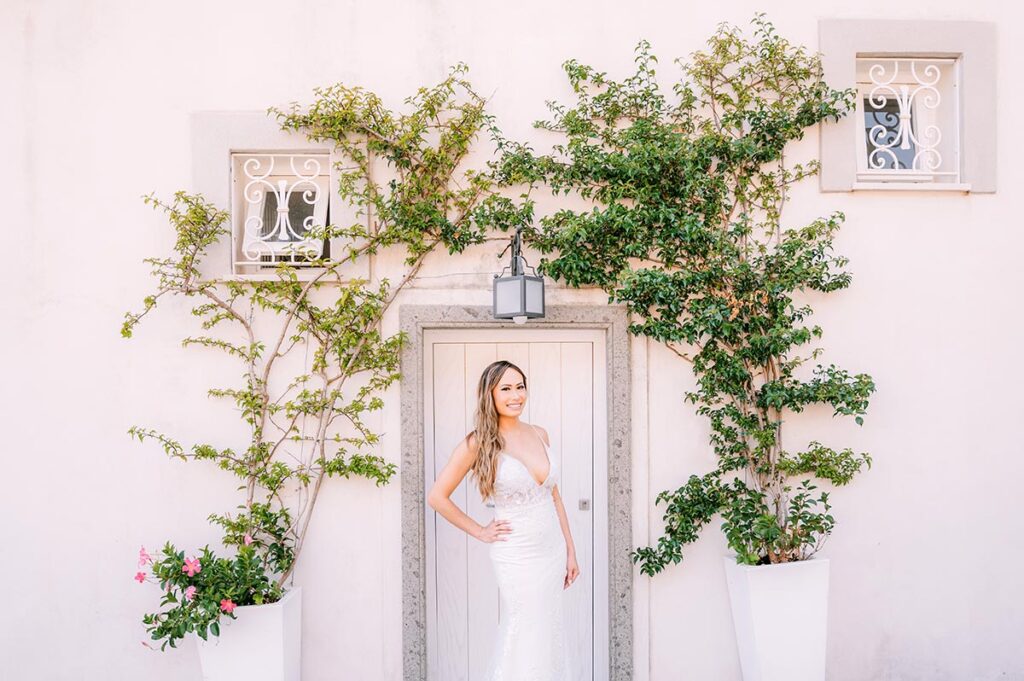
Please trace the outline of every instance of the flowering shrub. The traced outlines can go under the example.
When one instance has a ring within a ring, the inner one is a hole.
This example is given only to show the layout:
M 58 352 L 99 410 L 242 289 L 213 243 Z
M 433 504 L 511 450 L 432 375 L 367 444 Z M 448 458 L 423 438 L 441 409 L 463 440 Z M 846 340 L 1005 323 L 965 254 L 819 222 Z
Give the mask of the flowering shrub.
M 284 592 L 279 576 L 289 571 L 294 562 L 294 543 L 288 534 L 291 519 L 286 506 L 274 511 L 270 504 L 254 502 L 235 516 L 212 514 L 207 519 L 226 530 L 221 542 L 226 546 L 238 546 L 234 558 L 218 556 L 206 546 L 199 555 L 188 555 L 167 541 L 160 556 L 156 560 L 142 546 L 138 559 L 139 570 L 133 578 L 140 583 L 150 582 L 158 584 L 163 594 L 159 606 L 168 608 L 143 615 L 143 622 L 153 641 L 162 640 L 160 650 L 173 646 L 188 633 L 194 633 L 206 641 L 209 633 L 220 635 L 219 618 L 225 614 L 235 619 L 233 612 L 237 606 L 267 604 L 280 600 Z
M 134 578 L 141 583 L 150 582 L 157 583 L 163 593 L 160 606 L 171 606 L 157 612 L 144 614 L 143 622 L 154 640 L 164 639 L 160 649 L 173 646 L 188 633 L 194 633 L 206 641 L 208 634 L 220 635 L 219 619 L 223 614 L 235 619 L 233 611 L 238 606 L 278 602 L 282 595 L 282 589 L 271 576 L 272 570 L 268 565 L 268 554 L 253 541 L 239 547 L 233 558 L 219 557 L 206 546 L 197 556 L 188 556 L 168 542 L 157 559 L 153 559 L 144 548 L 140 549 L 139 568 L 149 567 L 149 574 L 139 571 Z

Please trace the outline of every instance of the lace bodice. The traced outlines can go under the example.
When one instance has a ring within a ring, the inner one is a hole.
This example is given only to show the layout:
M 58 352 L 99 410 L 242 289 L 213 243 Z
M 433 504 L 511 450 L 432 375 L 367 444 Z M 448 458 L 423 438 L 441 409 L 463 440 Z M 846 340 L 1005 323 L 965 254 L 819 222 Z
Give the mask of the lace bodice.
M 556 457 L 551 456 L 550 450 L 539 435 L 550 467 L 548 475 L 542 484 L 538 484 L 531 473 L 521 461 L 503 452 L 499 453 L 499 462 L 495 480 L 494 492 L 492 500 L 496 509 L 526 506 L 546 501 L 551 502 L 552 489 L 557 480 L 558 474 Z

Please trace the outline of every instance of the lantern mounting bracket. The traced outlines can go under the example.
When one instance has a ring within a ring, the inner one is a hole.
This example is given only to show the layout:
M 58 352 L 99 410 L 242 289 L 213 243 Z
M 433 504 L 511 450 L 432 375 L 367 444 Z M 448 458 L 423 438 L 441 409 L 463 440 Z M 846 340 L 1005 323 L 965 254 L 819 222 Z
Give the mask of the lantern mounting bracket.
M 494 275 L 493 292 L 493 314 L 496 319 L 511 319 L 518 324 L 525 323 L 529 318 L 544 317 L 544 278 L 538 275 L 535 267 L 529 266 L 534 274 L 526 274 L 525 269 L 528 264 L 522 253 L 522 226 L 518 226 L 508 245 L 499 255 L 500 260 L 511 247 L 512 251 L 512 262 L 499 273 Z M 507 277 L 505 273 L 510 270 L 511 274 Z
M 529 264 L 522 252 L 522 238 L 521 234 L 523 227 L 519 226 L 510 238 L 508 245 L 498 254 L 498 259 L 502 258 L 509 249 L 512 248 L 512 260 L 511 265 L 502 269 L 501 273 L 493 275 L 495 279 L 504 275 L 507 270 L 511 269 L 511 275 L 516 276 L 524 274 L 524 264 L 530 268 L 533 272 L 533 276 L 537 276 L 536 268 Z

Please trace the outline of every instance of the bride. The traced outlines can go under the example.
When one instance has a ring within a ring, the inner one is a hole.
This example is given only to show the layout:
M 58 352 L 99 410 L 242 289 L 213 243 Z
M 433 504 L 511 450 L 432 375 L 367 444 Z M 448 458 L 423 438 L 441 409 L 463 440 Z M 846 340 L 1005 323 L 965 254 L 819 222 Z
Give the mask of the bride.
M 527 398 L 525 373 L 508 361 L 497 361 L 485 368 L 478 383 L 475 429 L 460 442 L 436 480 L 427 498 L 430 506 L 457 527 L 490 546 L 489 552 L 500 594 L 500 617 L 498 633 L 487 674 L 481 681 L 570 681 L 571 673 L 563 623 L 563 592 L 580 576 L 567 516 L 557 486 L 558 462 L 549 455 L 550 442 L 545 430 L 519 420 Z M 482 499 L 493 499 L 495 518 L 482 527 L 449 500 L 452 493 L 471 470 Z

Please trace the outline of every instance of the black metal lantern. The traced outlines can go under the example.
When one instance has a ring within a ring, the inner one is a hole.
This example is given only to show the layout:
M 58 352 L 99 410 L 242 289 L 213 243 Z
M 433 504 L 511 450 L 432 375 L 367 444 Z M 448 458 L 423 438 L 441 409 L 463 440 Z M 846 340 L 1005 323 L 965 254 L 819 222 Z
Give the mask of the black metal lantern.
M 529 318 L 543 317 L 545 301 L 544 294 L 544 278 L 538 275 L 532 265 L 533 275 L 527 275 L 524 270 L 525 259 L 521 253 L 521 233 L 522 227 L 518 227 L 510 242 L 512 250 L 512 265 L 503 269 L 501 273 L 494 275 L 493 292 L 493 316 L 497 319 L 511 319 L 517 323 L 524 323 Z M 502 275 L 511 268 L 511 274 L 507 276 Z M 508 247 L 498 257 L 503 256 Z

